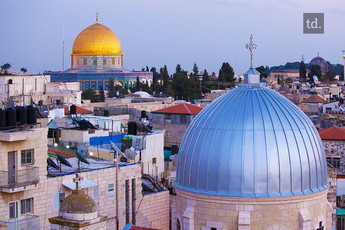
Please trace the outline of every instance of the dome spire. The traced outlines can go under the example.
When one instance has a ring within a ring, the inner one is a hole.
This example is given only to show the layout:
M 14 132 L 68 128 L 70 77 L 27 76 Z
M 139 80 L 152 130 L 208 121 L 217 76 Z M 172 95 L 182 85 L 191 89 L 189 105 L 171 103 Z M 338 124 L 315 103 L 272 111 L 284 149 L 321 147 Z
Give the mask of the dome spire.
M 251 66 L 249 70 L 244 74 L 244 83 L 247 84 L 259 84 L 260 82 L 260 73 L 253 68 L 253 49 L 254 51 L 257 47 L 257 45 L 253 43 L 253 36 L 251 33 L 250 39 L 250 43 L 245 46 L 250 52 L 251 60 Z
M 257 45 L 253 43 L 253 36 L 251 33 L 250 42 L 248 45 L 247 43 L 245 47 L 250 50 L 251 58 L 251 68 L 253 68 L 253 49 L 254 51 L 257 47 Z
M 96 23 L 98 23 L 98 11 L 96 14 Z

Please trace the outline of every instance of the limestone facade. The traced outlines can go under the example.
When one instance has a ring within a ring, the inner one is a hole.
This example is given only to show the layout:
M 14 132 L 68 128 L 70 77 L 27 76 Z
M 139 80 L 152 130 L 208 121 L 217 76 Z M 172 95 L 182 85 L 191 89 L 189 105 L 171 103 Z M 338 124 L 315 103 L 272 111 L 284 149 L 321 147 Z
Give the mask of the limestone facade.
M 13 132 L 0 132 L 0 152 L 2 159 L 0 163 L 1 172 L 0 209 L 0 224 L 6 225 L 5 229 L 11 226 L 20 226 L 24 229 L 31 229 L 24 226 L 29 226 L 33 227 L 38 226 L 42 229 L 49 229 L 50 225 L 47 219 L 59 215 L 59 203 L 73 191 L 62 184 L 73 181 L 76 171 L 63 174 L 47 176 L 47 128 L 33 128 L 28 130 Z M 141 164 L 125 164 L 119 166 L 118 175 L 118 189 L 119 225 L 121 230 L 128 223 L 140 224 L 143 223 L 145 227 L 151 227 L 159 229 L 167 229 L 168 224 L 169 202 L 169 196 L 168 192 L 164 192 L 142 196 L 141 168 Z M 116 213 L 116 169 L 115 165 L 109 165 L 104 168 L 82 172 L 79 174 L 82 178 L 90 180 L 98 185 L 81 189 L 95 201 L 100 216 L 104 216 L 108 217 L 106 229 L 114 229 Z M 8 160 L 9 152 L 15 152 L 15 156 L 16 170 L 24 170 L 29 168 L 38 167 L 34 174 L 30 172 L 25 174 L 21 182 L 26 182 L 21 185 L 9 186 L 8 176 L 9 166 Z M 33 163 L 29 165 L 24 165 L 20 163 L 23 162 L 21 151 L 33 149 Z M 37 176 L 39 180 L 31 181 L 32 175 Z M 163 200 L 163 203 L 157 203 L 157 200 Z M 153 208 L 158 211 L 152 212 Z M 151 198 L 146 200 L 146 196 Z M 153 200 L 152 204 L 148 203 Z
M 214 228 L 218 230 L 223 229 L 239 229 L 243 230 L 256 229 L 270 230 L 273 229 L 305 230 L 310 229 L 318 229 L 321 224 L 326 229 L 331 229 L 332 223 L 332 207 L 327 201 L 327 190 L 320 192 L 306 195 L 283 197 L 255 198 L 225 197 L 205 195 L 188 192 L 176 189 L 177 194 L 176 205 L 176 210 L 172 210 L 172 217 L 173 229 L 177 229 L 178 223 L 182 229 L 207 230 Z

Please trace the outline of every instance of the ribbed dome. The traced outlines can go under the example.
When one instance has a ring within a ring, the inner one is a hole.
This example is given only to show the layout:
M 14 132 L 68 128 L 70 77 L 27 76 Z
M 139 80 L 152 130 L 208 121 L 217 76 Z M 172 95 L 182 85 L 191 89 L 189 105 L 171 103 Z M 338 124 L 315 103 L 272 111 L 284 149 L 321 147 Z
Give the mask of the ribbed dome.
M 98 23 L 94 24 L 86 28 L 81 32 L 79 34 L 75 40 L 73 45 L 72 52 L 73 55 L 108 55 L 121 54 L 121 45 L 119 40 L 115 33 L 107 27 Z
M 287 196 L 305 194 L 322 191 L 329 187 L 327 180 L 327 166 L 322 142 L 313 124 L 305 114 L 285 97 L 266 87 L 249 85 L 243 85 L 230 91 L 213 102 L 200 112 L 189 126 L 183 138 L 178 156 L 177 167 L 176 188 L 197 193 L 221 196 L 248 197 Z

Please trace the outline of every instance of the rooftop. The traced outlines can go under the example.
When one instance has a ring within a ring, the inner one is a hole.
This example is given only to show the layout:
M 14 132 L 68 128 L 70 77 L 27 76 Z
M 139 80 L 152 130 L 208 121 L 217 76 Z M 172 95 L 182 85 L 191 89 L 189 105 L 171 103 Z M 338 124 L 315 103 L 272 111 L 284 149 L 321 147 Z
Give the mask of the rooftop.
M 157 109 L 159 110 L 152 111 L 152 113 L 163 113 L 180 114 L 197 114 L 204 108 L 194 105 L 193 105 L 186 103 L 182 103 L 180 104 L 179 104 L 168 107 L 161 109 Z
M 79 114 L 92 114 L 93 112 L 91 111 L 78 106 L 76 106 L 76 113 Z M 64 112 L 66 115 L 70 114 L 69 107 L 70 106 L 68 106 L 64 108 Z
M 319 129 L 319 134 L 322 140 L 345 140 L 345 130 L 344 128 L 336 127 L 338 126 L 335 126 L 328 128 L 320 130 Z
M 312 95 L 302 101 L 302 103 L 326 103 L 326 101 L 322 98 L 320 96 L 313 94 L 315 95 Z
M 48 177 L 62 176 L 67 174 L 71 174 L 75 173 L 92 171 L 102 169 L 116 167 L 115 163 L 112 161 L 108 161 L 91 156 L 88 155 L 84 156 L 90 164 L 90 165 L 80 162 L 80 169 L 78 169 L 78 159 L 75 154 L 74 150 L 72 150 L 61 148 L 49 146 L 48 150 L 48 154 L 51 159 L 60 167 L 60 163 L 56 160 L 56 156 L 55 152 L 57 152 L 67 160 L 72 167 L 69 167 L 61 163 L 61 171 L 50 167 L 48 169 Z M 122 167 L 131 165 L 135 165 L 136 163 L 119 162 L 119 167 Z

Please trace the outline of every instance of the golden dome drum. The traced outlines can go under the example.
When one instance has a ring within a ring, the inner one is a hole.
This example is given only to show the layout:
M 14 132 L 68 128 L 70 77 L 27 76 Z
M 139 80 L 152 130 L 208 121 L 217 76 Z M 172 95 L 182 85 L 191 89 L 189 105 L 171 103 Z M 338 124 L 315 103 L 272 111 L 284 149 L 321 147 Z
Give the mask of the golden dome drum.
M 72 50 L 72 55 L 121 55 L 121 46 L 120 41 L 114 32 L 107 27 L 98 23 L 89 26 L 79 33 L 77 37 L 74 42 Z

